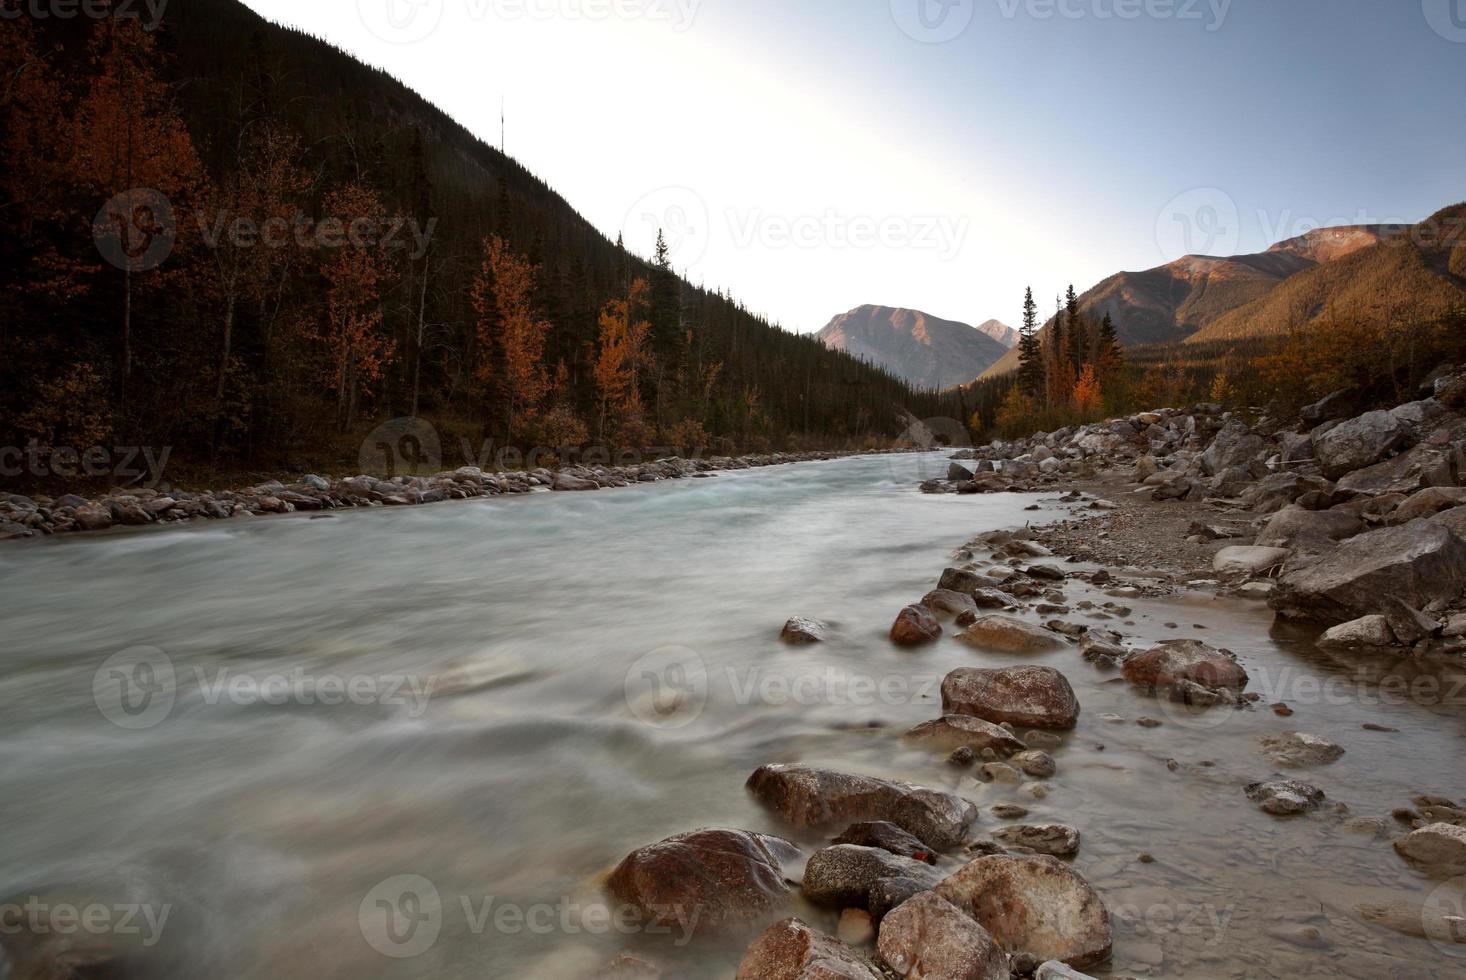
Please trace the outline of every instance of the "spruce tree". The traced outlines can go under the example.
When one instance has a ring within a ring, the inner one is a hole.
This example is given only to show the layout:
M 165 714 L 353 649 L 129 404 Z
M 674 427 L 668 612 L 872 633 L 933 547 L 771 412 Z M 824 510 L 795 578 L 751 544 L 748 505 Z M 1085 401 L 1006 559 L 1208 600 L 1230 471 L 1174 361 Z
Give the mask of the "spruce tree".
M 1038 336 L 1037 309 L 1030 286 L 1026 291 L 1023 307 L 1023 316 L 1019 342 L 1019 384 L 1023 394 L 1036 400 L 1043 395 L 1045 377 L 1042 346 Z

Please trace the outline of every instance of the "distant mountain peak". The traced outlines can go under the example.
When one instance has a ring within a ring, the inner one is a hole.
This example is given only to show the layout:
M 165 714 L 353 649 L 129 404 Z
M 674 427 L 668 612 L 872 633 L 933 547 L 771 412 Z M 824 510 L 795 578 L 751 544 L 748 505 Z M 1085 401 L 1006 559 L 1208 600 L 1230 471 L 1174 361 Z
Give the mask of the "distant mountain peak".
M 934 316 L 920 310 L 865 304 L 833 318 L 816 336 L 827 347 L 845 352 L 894 374 L 913 386 L 928 389 L 943 389 L 970 382 L 1003 356 L 1016 342 L 1018 333 L 998 320 L 988 320 L 979 327 Z

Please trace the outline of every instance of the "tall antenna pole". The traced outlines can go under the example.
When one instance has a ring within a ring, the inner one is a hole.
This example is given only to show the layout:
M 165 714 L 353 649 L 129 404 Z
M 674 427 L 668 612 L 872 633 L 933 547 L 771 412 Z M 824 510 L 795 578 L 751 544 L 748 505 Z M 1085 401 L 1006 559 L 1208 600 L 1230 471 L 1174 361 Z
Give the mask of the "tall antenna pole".
M 501 154 L 507 155 L 505 148 L 506 144 L 505 139 L 505 99 L 501 94 Z

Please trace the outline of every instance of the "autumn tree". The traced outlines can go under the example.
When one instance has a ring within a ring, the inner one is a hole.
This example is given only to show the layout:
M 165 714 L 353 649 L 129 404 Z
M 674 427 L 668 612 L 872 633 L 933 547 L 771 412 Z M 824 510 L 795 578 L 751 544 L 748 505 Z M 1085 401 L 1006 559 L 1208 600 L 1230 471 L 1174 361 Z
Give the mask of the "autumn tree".
M 594 370 L 598 393 L 598 431 L 604 439 L 613 413 L 619 430 L 638 431 L 643 421 L 643 410 L 638 378 L 647 356 L 647 344 L 651 326 L 644 313 L 649 288 L 646 279 L 633 279 L 626 296 L 609 301 L 599 317 L 599 351 Z
M 373 189 L 364 183 L 354 182 L 328 192 L 324 201 L 325 218 L 318 234 L 321 256 L 318 272 L 327 284 L 325 325 L 318 335 L 325 353 L 328 377 L 335 391 L 339 423 L 345 429 L 355 420 L 361 397 L 372 393 L 396 347 L 383 330 L 383 294 L 391 269 L 381 241 L 389 220 L 387 209 Z
M 490 236 L 484 261 L 494 282 L 501 363 L 497 366 L 502 378 L 506 433 L 511 439 L 533 422 L 550 387 L 544 360 L 544 346 L 551 324 L 539 316 L 532 304 L 538 267 L 513 251 L 497 236 Z

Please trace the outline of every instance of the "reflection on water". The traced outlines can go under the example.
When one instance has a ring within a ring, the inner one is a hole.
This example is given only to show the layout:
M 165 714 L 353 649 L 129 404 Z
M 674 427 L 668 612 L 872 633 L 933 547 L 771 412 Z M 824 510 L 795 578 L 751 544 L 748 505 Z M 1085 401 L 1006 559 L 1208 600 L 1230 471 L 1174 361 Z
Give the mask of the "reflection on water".
M 998 659 L 950 642 L 913 654 L 885 642 L 894 613 L 932 587 L 950 552 L 980 530 L 1059 516 L 1056 503 L 1026 513 L 1031 497 L 923 497 L 912 486 L 933 460 L 907 456 L 804 464 L 590 494 L 559 494 L 42 542 L 0 551 L 1 730 L 8 753 L 0 778 L 0 893 L 107 910 L 169 910 L 162 927 L 123 934 L 154 970 L 181 977 L 585 977 L 630 948 L 694 976 L 728 976 L 741 944 L 626 932 L 603 914 L 599 877 L 631 848 L 698 826 L 735 826 L 796 836 L 746 798 L 742 782 L 759 763 L 800 760 L 954 788 L 981 804 L 1023 802 L 1036 820 L 1070 822 L 1085 835 L 1077 866 L 1100 888 L 1116 917 L 1116 974 L 1187 977 L 1435 976 L 1466 968 L 1454 948 L 1361 920 L 1357 905 L 1422 904 L 1437 887 L 1399 862 L 1387 842 L 1331 814 L 1281 823 L 1247 805 L 1240 787 L 1270 773 L 1254 742 L 1264 732 L 1301 729 L 1339 741 L 1349 754 L 1311 777 L 1355 816 L 1384 817 L 1418 793 L 1462 796 L 1460 704 L 1368 695 L 1391 676 L 1457 676 L 1419 663 L 1338 663 L 1295 635 L 1270 636 L 1271 616 L 1261 607 L 1197 595 L 1133 603 L 1136 641 L 1191 634 L 1237 651 L 1267 699 L 1288 701 L 1291 719 L 1266 710 L 1171 717 L 1068 649 L 1036 658 L 1066 671 L 1085 706 L 1080 726 L 1055 753 L 1060 769 L 1043 800 L 971 776 L 901 742 L 900 731 L 939 712 L 938 680 L 950 668 Z M 822 647 L 782 647 L 778 628 L 792 614 L 827 620 L 837 635 Z M 833 928 L 829 912 L 799 908 L 811 921 Z

